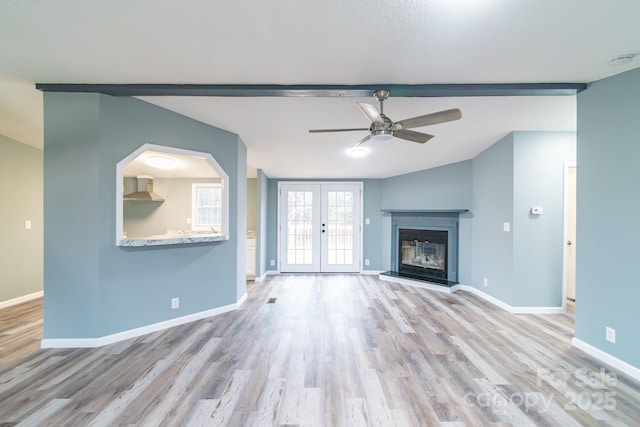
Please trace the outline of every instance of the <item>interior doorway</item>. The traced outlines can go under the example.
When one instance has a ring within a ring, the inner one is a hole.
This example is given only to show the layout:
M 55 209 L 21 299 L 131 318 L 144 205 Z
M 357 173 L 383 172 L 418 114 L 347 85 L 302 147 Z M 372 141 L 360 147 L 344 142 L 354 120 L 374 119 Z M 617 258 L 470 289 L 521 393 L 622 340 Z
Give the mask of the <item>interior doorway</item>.
M 576 302 L 576 279 L 575 275 L 576 261 L 576 249 L 577 245 L 576 238 L 576 201 L 577 179 L 577 168 L 575 163 L 566 163 L 564 177 L 564 205 L 565 209 L 564 234 L 564 292 L 563 307 L 566 307 L 567 301 Z
M 279 185 L 279 272 L 359 272 L 361 268 L 361 219 L 362 182 L 333 182 L 327 183 L 313 182 L 281 183 Z

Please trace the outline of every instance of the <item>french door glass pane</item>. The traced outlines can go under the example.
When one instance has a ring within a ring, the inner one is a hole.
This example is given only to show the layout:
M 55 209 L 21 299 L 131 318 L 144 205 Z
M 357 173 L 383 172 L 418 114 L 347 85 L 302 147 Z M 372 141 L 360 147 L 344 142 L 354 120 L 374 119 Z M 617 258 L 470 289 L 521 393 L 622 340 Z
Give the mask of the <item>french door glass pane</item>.
M 289 191 L 287 199 L 287 219 L 288 217 L 287 232 L 287 263 L 291 265 L 299 265 L 312 264 L 312 242 L 313 222 L 312 213 L 313 193 L 310 191 Z
M 354 203 L 353 191 L 329 191 L 327 199 L 328 203 L 328 217 L 327 230 L 328 234 L 327 251 L 327 263 L 331 265 L 338 265 L 353 264 L 353 243 L 354 221 L 353 215 Z

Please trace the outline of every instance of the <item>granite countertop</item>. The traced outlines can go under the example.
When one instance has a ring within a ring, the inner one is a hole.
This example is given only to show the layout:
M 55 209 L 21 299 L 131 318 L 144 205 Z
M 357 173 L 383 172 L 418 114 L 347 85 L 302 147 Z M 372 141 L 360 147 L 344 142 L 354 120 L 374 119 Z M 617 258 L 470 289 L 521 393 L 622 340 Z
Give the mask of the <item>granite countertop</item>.
M 203 243 L 223 241 L 230 240 L 228 235 L 210 233 L 210 234 L 197 233 L 192 235 L 180 234 L 175 235 L 173 234 L 159 235 L 136 238 L 124 238 L 119 241 L 119 246 L 132 247 L 141 247 L 148 246 L 169 245 Z

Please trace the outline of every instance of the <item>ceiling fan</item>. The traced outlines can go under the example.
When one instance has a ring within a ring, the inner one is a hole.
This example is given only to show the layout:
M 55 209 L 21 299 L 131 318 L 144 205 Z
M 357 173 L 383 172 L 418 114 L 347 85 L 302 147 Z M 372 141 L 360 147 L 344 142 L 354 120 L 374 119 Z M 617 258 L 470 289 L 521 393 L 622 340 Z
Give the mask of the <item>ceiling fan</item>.
M 355 147 L 371 139 L 388 139 L 394 137 L 417 143 L 425 143 L 435 136 L 411 130 L 409 129 L 453 121 L 461 118 L 461 111 L 458 109 L 451 109 L 394 122 L 383 113 L 383 103 L 389 96 L 389 91 L 385 90 L 378 90 L 373 94 L 380 104 L 379 113 L 375 107 L 369 104 L 361 102 L 356 103 L 366 117 L 370 120 L 371 124 L 369 128 L 322 129 L 313 129 L 308 131 L 312 133 L 339 132 L 358 131 L 368 131 L 371 133 L 351 146 Z

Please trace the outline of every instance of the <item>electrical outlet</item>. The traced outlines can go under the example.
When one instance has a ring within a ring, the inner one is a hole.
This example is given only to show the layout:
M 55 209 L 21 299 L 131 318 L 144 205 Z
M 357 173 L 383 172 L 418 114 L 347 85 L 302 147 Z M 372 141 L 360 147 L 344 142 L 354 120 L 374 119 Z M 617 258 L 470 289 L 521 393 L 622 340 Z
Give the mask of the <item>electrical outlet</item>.
M 171 309 L 178 309 L 179 307 L 179 297 L 173 297 L 171 301 Z
M 488 279 L 485 277 L 483 281 L 484 287 L 488 287 Z
M 365 266 L 369 266 L 370 265 L 370 261 L 369 259 L 365 259 Z
M 29 230 L 30 228 L 31 230 L 31 222 L 30 220 L 26 220 L 25 223 L 25 229 Z
M 616 340 L 616 336 L 615 329 L 608 327 L 606 327 L 606 340 L 610 342 L 615 344 Z
M 275 266 L 275 260 L 271 259 L 273 260 L 270 260 L 270 266 Z
M 192 222 L 192 218 L 191 217 L 187 217 L 186 219 L 186 223 L 189 224 L 193 223 Z
M 365 224 L 368 225 L 370 224 L 370 218 L 365 218 Z
M 503 229 L 505 232 L 509 232 L 510 230 L 510 223 L 508 222 L 504 222 L 503 225 Z

